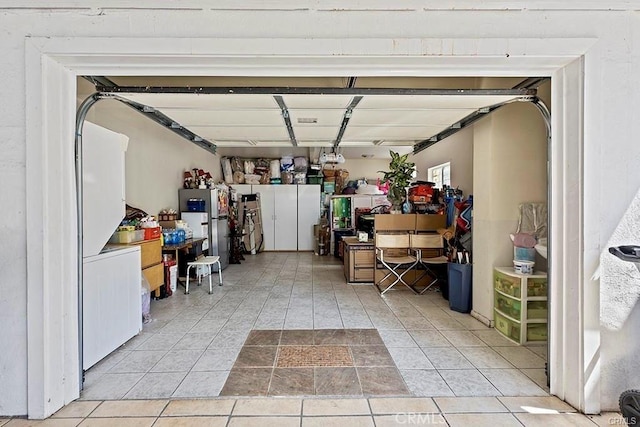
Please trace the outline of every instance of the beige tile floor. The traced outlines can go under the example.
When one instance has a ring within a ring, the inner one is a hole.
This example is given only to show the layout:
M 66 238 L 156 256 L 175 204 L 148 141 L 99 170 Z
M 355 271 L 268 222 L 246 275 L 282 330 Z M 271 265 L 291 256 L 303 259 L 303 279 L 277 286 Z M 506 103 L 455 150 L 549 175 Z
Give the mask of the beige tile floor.
M 610 413 L 589 417 L 575 413 L 574 409 L 552 396 L 540 397 L 528 397 L 398 398 L 314 399 L 286 398 L 200 399 L 178 400 L 161 399 L 155 400 L 75 401 L 46 420 L 38 421 L 20 419 L 0 420 L 0 426 L 123 426 L 184 427 L 267 426 L 369 426 L 426 425 L 498 427 L 503 426 L 590 426 L 621 425 L 620 414 Z
M 424 295 L 414 295 L 405 288 L 391 291 L 381 297 L 372 285 L 346 285 L 341 264 L 333 257 L 319 257 L 309 253 L 263 253 L 249 257 L 239 265 L 231 265 L 223 271 L 224 287 L 215 287 L 212 296 L 206 292 L 206 286 L 196 287 L 187 296 L 180 290 L 170 298 L 152 302 L 152 322 L 145 325 L 141 333 L 88 371 L 81 400 L 188 398 L 207 398 L 219 396 L 239 352 L 251 330 L 344 329 L 377 328 L 411 395 L 419 397 L 468 396 L 548 396 L 544 371 L 546 345 L 519 347 L 468 315 L 451 311 L 439 292 L 428 292 Z
M 142 332 L 88 371 L 81 398 L 43 422 L 0 418 L 0 426 L 41 425 L 197 426 L 290 425 L 375 425 L 422 424 L 492 426 L 513 425 L 611 425 L 620 415 L 608 414 L 591 418 L 576 414 L 572 408 L 548 394 L 544 372 L 546 346 L 519 347 L 469 316 L 449 310 L 447 301 L 436 291 L 417 296 L 405 290 L 391 291 L 382 298 L 372 285 L 347 286 L 340 265 L 334 257 L 318 257 L 308 253 L 263 253 L 223 270 L 224 286 L 215 288 L 211 296 L 204 287 L 194 287 L 189 295 L 178 292 L 169 298 L 152 302 L 152 322 L 145 325 Z M 377 328 L 413 398 L 374 398 L 365 394 L 360 398 L 220 398 L 219 394 L 250 331 L 257 329 L 341 329 Z

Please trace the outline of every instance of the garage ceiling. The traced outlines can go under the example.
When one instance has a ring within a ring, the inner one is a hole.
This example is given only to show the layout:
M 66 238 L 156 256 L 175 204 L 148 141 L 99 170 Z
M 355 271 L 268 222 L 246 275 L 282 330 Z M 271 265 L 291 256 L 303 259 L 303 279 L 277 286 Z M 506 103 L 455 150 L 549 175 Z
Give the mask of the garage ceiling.
M 378 149 L 386 152 L 403 147 L 410 151 L 418 144 L 438 140 L 437 136 L 452 128 L 459 127 L 461 122 L 479 112 L 488 112 L 496 106 L 536 94 L 530 86 L 513 85 L 526 79 L 491 79 L 493 87 L 486 89 L 487 79 L 472 78 L 464 79 L 408 79 L 339 78 L 316 81 L 312 79 L 282 79 L 274 81 L 259 81 L 263 86 L 250 86 L 257 81 L 217 78 L 194 81 L 188 78 L 168 77 L 163 80 L 146 81 L 142 78 L 101 78 L 94 80 L 100 90 L 130 105 L 145 106 L 144 111 L 169 118 L 171 127 L 183 128 L 218 147 L 263 147 L 320 147 L 331 150 L 336 148 L 362 150 Z M 284 82 L 288 84 L 279 86 L 270 85 Z

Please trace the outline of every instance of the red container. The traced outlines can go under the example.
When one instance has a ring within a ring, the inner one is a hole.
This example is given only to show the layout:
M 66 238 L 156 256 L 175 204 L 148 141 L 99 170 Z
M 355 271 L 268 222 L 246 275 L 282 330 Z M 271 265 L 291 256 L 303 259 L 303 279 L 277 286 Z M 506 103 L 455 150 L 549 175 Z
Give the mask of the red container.
M 144 238 L 145 240 L 149 240 L 159 238 L 161 234 L 161 228 L 159 227 L 155 227 L 153 228 L 144 228 L 144 233 L 145 231 Z
M 433 188 L 432 184 L 419 184 L 417 185 L 411 186 L 409 189 L 409 195 L 424 196 L 432 196 L 433 194 Z
M 414 203 L 429 203 L 432 201 L 433 193 L 433 188 L 431 184 L 419 184 L 413 186 L 409 188 L 409 200 Z

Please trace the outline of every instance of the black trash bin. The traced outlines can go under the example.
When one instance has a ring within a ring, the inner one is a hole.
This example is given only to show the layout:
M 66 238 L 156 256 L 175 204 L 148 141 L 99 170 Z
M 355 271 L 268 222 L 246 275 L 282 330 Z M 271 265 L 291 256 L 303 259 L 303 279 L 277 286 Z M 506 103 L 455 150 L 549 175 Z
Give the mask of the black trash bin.
M 351 237 L 355 236 L 355 230 L 334 230 L 334 256 L 338 258 L 343 259 L 343 253 L 339 250 L 342 246 L 342 241 L 343 237 Z
M 449 306 L 451 310 L 457 311 L 463 313 L 470 313 L 472 306 L 472 264 L 468 263 L 466 264 L 448 263 L 448 276 L 449 298 Z

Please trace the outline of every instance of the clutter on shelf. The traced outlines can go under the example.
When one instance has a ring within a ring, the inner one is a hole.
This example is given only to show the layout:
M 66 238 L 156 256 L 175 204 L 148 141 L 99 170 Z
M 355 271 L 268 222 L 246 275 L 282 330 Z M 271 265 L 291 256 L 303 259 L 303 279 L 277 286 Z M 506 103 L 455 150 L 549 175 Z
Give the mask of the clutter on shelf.
M 210 173 L 199 168 L 195 168 L 190 171 L 185 171 L 183 174 L 183 188 L 188 189 L 201 189 L 212 188 L 215 183 Z
M 309 163 L 307 157 L 297 156 L 284 156 L 278 159 L 257 158 L 259 159 L 234 157 L 230 158 L 224 157 L 221 160 L 224 182 L 231 185 L 234 184 L 307 184 L 307 175 L 317 176 L 318 175 L 309 173 Z
M 335 168 L 335 165 L 326 165 L 322 170 L 325 184 L 329 183 L 329 188 L 333 183 L 333 193 L 338 194 L 342 194 L 345 188 L 348 181 L 349 173 L 346 169 Z
M 163 209 L 159 212 L 158 216 L 158 220 L 161 221 L 173 221 L 177 220 L 177 212 L 175 209 L 171 208 L 166 208 L 168 209 Z
M 448 258 L 454 263 L 467 264 L 471 263 L 472 245 L 472 220 L 473 198 L 471 194 L 464 200 L 462 192 L 458 189 L 444 188 L 444 201 L 443 205 L 445 208 L 443 213 L 446 213 L 447 218 L 446 223 L 448 228 L 437 231 L 444 237 L 448 244 L 447 253 Z
M 122 244 L 155 239 L 160 237 L 160 227 L 157 220 L 154 216 L 149 216 L 141 210 L 127 206 L 127 210 L 135 213 L 131 218 L 125 217 L 109 240 L 109 243 Z M 143 214 L 145 216 L 139 216 Z

